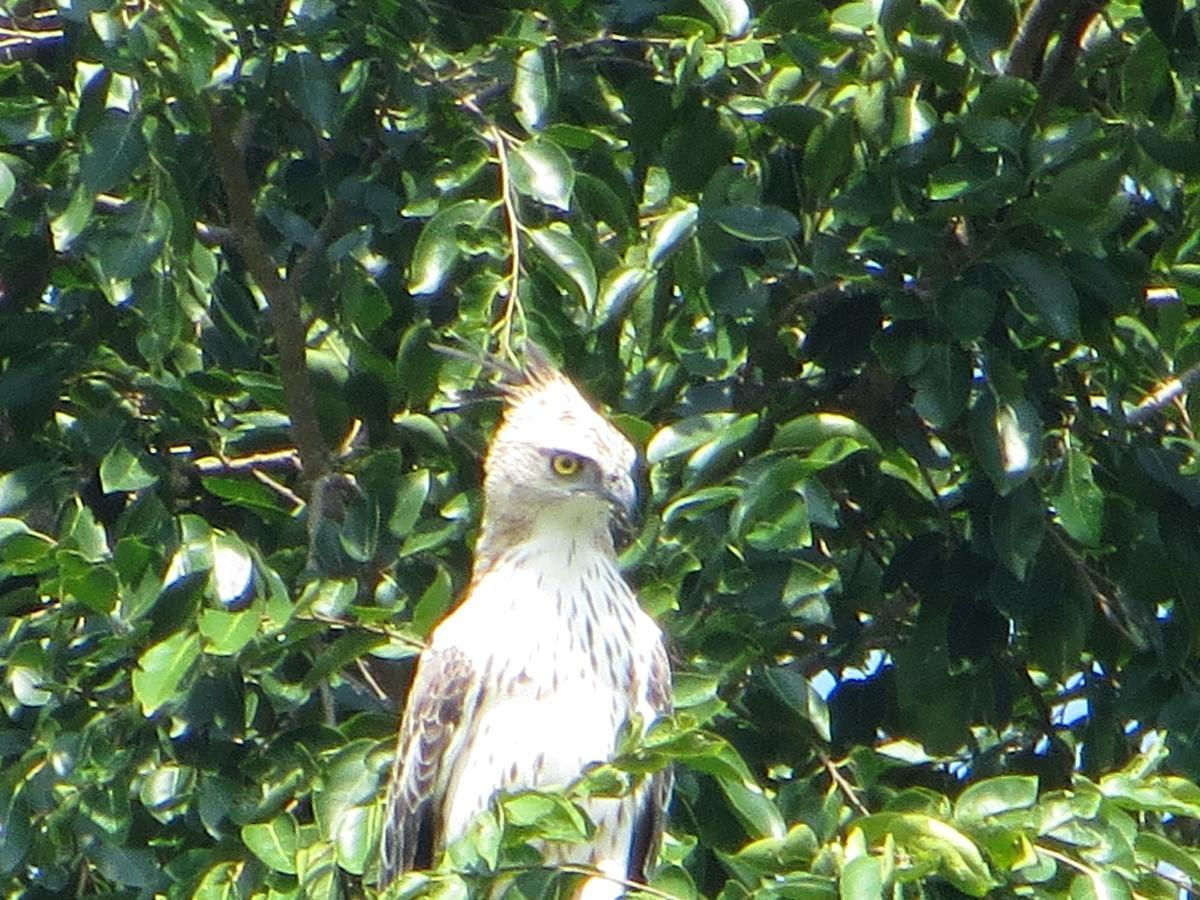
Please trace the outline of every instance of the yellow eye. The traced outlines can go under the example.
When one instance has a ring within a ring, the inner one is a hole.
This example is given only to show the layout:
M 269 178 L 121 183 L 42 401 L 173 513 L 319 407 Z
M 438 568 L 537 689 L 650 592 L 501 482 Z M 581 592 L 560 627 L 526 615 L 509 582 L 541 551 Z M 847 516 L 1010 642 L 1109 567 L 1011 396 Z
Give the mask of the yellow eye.
M 578 473 L 582 466 L 582 463 L 579 457 L 565 453 L 560 453 L 553 456 L 551 463 L 552 470 L 558 475 L 565 477 L 573 476 Z

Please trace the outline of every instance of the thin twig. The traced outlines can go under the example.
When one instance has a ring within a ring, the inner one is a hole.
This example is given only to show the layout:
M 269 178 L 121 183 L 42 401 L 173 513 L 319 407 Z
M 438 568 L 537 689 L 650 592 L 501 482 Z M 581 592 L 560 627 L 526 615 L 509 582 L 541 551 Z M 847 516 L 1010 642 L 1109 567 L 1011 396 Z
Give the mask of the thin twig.
M 505 136 L 495 125 L 491 129 L 500 167 L 502 200 L 508 224 L 511 249 L 511 262 L 507 300 L 503 314 L 495 329 L 499 336 L 500 355 L 512 358 L 511 339 L 514 317 L 519 318 L 525 331 L 525 320 L 519 294 L 522 262 L 521 257 L 521 228 L 509 165 Z
M 1055 527 L 1051 526 L 1048 530 L 1052 538 L 1061 549 L 1093 601 L 1115 630 L 1136 647 L 1144 647 L 1145 641 L 1133 633 L 1127 625 L 1122 621 L 1123 617 L 1118 606 L 1108 595 L 1104 593 L 1096 582 L 1086 564 L 1079 558 L 1074 549 Z
M 373 692 L 378 700 L 386 702 L 391 699 L 388 695 L 381 687 L 371 673 L 369 668 L 362 659 L 356 659 L 355 663 L 360 675 L 364 681 Z
M 871 814 L 870 810 L 863 803 L 858 795 L 857 790 L 841 773 L 837 765 L 824 751 L 818 750 L 818 755 L 823 765 L 833 782 L 845 796 L 851 805 L 862 815 L 866 816 Z
M 201 473 L 225 472 L 233 472 L 256 469 L 264 467 L 298 467 L 300 462 L 296 449 L 287 449 L 261 452 L 242 457 L 231 458 L 212 456 L 201 457 L 193 463 Z
M 1135 425 L 1143 423 L 1189 391 L 1200 379 L 1200 362 L 1179 375 L 1172 377 L 1160 384 L 1149 394 L 1130 412 L 1126 416 L 1126 421 Z
M 411 647 L 420 652 L 426 649 L 428 645 L 427 641 L 416 638 L 409 634 L 387 626 L 358 622 L 354 622 L 325 615 L 315 612 L 310 611 L 293 616 L 295 621 L 312 621 L 331 626 L 333 628 L 346 631 L 357 630 L 386 637 L 390 640 Z
M 335 458 L 342 459 L 350 454 L 356 444 L 364 426 L 363 420 L 358 417 L 352 418 L 345 434 L 334 451 Z
M 559 863 L 536 866 L 504 866 L 495 868 L 494 875 L 498 876 L 536 871 L 550 871 L 601 879 L 622 886 L 626 891 L 642 893 L 665 900 L 682 900 L 678 896 L 647 885 L 607 873 L 595 868 L 581 864 L 569 863 Z
M 306 505 L 304 499 L 289 488 L 265 472 L 257 469 L 252 469 L 251 474 L 258 481 L 290 502 L 296 510 Z
M 195 224 L 197 236 L 202 244 L 206 246 L 229 246 L 235 243 L 234 233 L 229 229 L 223 226 L 212 225 L 198 220 Z

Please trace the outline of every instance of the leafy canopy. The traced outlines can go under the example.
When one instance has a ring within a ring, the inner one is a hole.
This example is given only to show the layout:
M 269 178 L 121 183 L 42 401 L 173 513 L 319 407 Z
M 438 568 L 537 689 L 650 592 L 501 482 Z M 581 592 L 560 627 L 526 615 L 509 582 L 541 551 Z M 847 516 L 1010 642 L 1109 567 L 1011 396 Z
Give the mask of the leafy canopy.
M 645 605 L 671 633 L 678 713 L 567 791 L 502 799 L 436 872 L 408 876 L 397 893 L 463 897 L 505 869 L 513 896 L 549 896 L 580 873 L 541 870 L 528 839 L 581 840 L 589 827 L 572 801 L 674 762 L 678 781 L 664 863 L 648 894 L 659 897 L 1169 897 L 1200 880 L 1196 638 L 1200 609 L 1199 453 L 1187 391 L 1200 371 L 1200 154 L 1196 4 L 1188 2 L 722 0 L 485 2 L 15 0 L 0 14 L 0 704 L 0 881 L 6 893 L 334 897 L 368 891 L 399 701 L 413 654 L 462 587 L 478 500 L 478 463 L 496 408 L 468 400 L 480 367 L 433 352 L 435 342 L 508 354 L 531 336 L 562 360 L 648 453 L 650 516 L 626 559 Z

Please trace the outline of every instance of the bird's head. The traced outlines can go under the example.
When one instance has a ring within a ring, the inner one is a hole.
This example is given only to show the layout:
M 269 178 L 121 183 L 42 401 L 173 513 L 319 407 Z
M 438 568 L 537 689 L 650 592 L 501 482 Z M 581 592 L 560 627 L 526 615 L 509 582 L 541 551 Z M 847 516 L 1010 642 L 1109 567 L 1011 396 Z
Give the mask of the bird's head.
M 635 474 L 639 456 L 631 443 L 585 399 L 576 386 L 552 365 L 539 349 L 527 344 L 525 364 L 518 383 L 506 386 L 504 416 L 486 455 L 484 488 L 485 522 L 524 530 L 546 528 L 568 532 L 609 533 L 610 527 L 626 528 L 636 511 L 637 493 Z

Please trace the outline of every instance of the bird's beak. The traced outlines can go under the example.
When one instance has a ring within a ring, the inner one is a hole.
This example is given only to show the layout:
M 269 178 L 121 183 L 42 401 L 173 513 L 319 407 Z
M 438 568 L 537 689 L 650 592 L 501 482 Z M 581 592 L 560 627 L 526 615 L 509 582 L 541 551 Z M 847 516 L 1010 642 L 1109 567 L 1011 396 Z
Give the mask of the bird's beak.
M 604 495 L 612 511 L 615 536 L 619 544 L 624 544 L 636 533 L 640 510 L 637 483 L 631 473 L 611 475 L 605 486 Z

